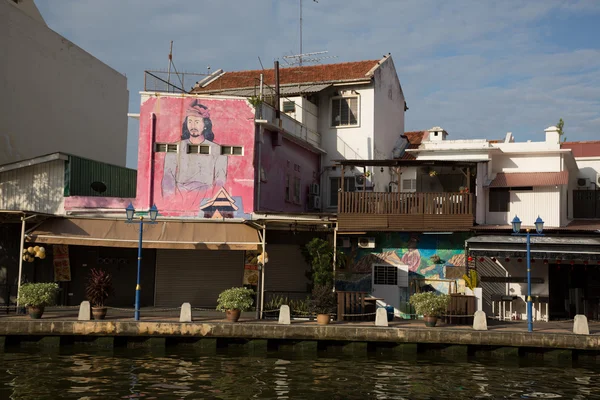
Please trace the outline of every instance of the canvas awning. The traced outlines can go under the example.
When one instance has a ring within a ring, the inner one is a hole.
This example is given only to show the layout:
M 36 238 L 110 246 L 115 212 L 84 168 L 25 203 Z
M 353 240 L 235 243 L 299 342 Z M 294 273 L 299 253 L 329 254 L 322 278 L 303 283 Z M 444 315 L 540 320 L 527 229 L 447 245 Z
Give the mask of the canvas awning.
M 143 243 L 143 248 L 168 249 L 230 250 L 257 250 L 261 244 L 257 230 L 246 224 L 237 222 L 203 222 L 181 221 L 157 221 L 157 224 L 144 224 Z M 67 218 L 56 218 L 43 223 L 27 236 L 27 242 L 77 245 L 86 246 L 119 247 L 137 248 L 139 237 L 138 229 L 139 223 L 128 223 L 123 220 L 115 219 Z

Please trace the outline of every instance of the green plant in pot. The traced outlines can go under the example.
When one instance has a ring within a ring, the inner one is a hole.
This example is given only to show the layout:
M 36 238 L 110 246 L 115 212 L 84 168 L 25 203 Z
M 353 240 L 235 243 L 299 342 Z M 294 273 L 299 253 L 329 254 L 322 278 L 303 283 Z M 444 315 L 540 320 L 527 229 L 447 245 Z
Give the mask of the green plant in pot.
M 330 314 L 334 312 L 337 305 L 335 294 L 332 291 L 331 287 L 324 285 L 318 285 L 314 287 L 310 300 L 310 310 L 317 315 L 317 323 L 320 325 L 327 325 L 330 321 Z
M 220 294 L 217 301 L 217 310 L 220 311 L 225 312 L 227 320 L 231 322 L 237 322 L 239 319 L 242 312 L 250 310 L 253 304 L 253 299 L 254 291 L 251 289 L 240 287 L 235 287 L 223 291 Z
M 92 307 L 92 315 L 94 319 L 99 320 L 104 319 L 108 309 L 105 307 L 105 303 L 109 296 L 113 293 L 112 278 L 111 274 L 102 269 L 98 269 L 92 268 L 88 280 L 86 290 L 86 295 Z
M 418 293 L 411 296 L 409 302 L 415 309 L 416 314 L 423 315 L 426 327 L 433 327 L 436 325 L 438 318 L 446 312 L 450 300 L 450 296 L 443 294 L 436 294 L 432 292 L 426 292 L 422 293 Z
M 54 283 L 26 283 L 21 286 L 18 295 L 18 303 L 23 306 L 27 307 L 29 314 L 32 319 L 38 319 L 42 317 L 45 307 L 48 306 L 54 305 L 56 301 L 56 296 L 59 289 L 58 284 Z

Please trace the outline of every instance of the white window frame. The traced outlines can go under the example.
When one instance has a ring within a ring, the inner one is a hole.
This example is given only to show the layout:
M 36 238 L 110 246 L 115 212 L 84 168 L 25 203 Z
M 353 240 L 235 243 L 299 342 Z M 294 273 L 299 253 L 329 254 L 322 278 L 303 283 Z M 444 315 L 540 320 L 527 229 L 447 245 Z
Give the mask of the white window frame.
M 329 120 L 330 128 L 334 129 L 353 128 L 360 127 L 360 112 L 361 108 L 360 95 L 356 94 L 354 95 L 345 95 L 332 97 L 330 100 L 330 107 Z M 340 125 L 334 125 L 332 124 L 334 110 L 333 109 L 333 101 L 340 99 L 351 99 L 353 98 L 357 100 L 356 124 Z
M 187 154 L 209 155 L 211 154 L 210 150 L 210 146 L 206 145 L 198 145 L 188 144 L 187 147 Z M 202 149 L 206 149 L 209 151 L 205 153 L 201 151 Z
M 243 146 L 225 145 L 221 145 L 221 155 L 232 156 L 243 156 L 244 154 L 244 148 Z M 234 148 L 240 148 L 241 150 L 241 154 L 234 154 L 233 151 Z M 231 150 L 231 152 L 224 152 L 224 148 L 225 150 L 226 148 L 230 148 Z
M 154 152 L 161 153 L 178 153 L 179 151 L 179 146 L 178 144 L 168 143 L 155 143 L 154 148 Z

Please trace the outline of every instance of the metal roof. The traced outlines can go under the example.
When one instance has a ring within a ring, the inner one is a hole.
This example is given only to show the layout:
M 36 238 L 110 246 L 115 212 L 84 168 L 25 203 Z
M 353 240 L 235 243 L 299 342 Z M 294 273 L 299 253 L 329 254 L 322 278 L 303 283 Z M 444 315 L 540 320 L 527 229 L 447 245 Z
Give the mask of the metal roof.
M 563 171 L 559 172 L 542 172 L 520 173 L 498 173 L 494 179 L 490 184 L 489 187 L 493 188 L 498 187 L 530 187 L 549 186 L 564 185 L 568 184 L 568 178 L 569 176 L 568 171 Z
M 471 167 L 475 166 L 478 162 L 455 161 L 449 160 L 421 160 L 399 159 L 383 159 L 373 160 L 351 159 L 347 159 L 345 160 L 334 160 L 334 162 L 340 165 L 361 167 L 374 166 L 390 167 L 397 166 L 425 166 L 430 165 L 445 166 Z
M 297 84 L 280 87 L 280 96 L 286 96 L 315 93 L 319 92 L 331 86 L 330 84 L 305 83 L 307 84 Z M 258 95 L 258 87 L 251 87 L 249 88 L 241 88 L 218 90 L 214 90 L 222 95 L 227 95 L 245 97 L 250 97 Z

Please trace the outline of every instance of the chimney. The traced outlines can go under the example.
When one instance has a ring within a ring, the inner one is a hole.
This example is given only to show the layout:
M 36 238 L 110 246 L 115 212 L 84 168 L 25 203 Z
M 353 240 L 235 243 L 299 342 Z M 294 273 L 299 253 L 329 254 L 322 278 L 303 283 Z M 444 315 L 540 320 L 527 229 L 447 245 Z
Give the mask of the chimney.
M 439 127 L 434 127 L 428 130 L 429 134 L 429 141 L 441 141 L 445 140 L 448 133 L 442 128 L 438 126 Z
M 545 129 L 545 139 L 546 143 L 555 144 L 559 144 L 560 138 L 559 131 L 558 133 L 558 129 L 556 126 L 552 126 Z

